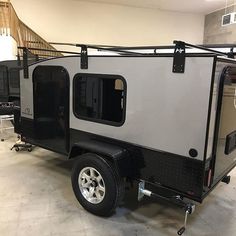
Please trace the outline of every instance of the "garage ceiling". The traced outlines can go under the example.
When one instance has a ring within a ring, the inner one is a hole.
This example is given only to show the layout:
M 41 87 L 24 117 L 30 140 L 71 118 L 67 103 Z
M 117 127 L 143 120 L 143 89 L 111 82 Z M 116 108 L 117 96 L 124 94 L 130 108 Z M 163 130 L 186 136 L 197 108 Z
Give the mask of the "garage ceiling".
M 236 2 L 236 0 L 86 0 L 88 3 L 88 1 L 92 2 L 105 3 L 121 5 L 137 7 L 149 8 L 153 8 L 165 10 L 184 12 L 195 13 L 202 13 L 206 14 L 225 7 L 227 2 L 227 6 L 231 5 Z M 75 1 L 81 1 L 79 0 L 72 0 Z

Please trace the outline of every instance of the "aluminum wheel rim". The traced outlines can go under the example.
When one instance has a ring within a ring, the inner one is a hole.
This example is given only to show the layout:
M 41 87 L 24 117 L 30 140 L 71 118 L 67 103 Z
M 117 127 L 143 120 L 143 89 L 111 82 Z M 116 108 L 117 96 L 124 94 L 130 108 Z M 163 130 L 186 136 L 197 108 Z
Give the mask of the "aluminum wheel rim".
M 95 168 L 91 167 L 86 167 L 81 170 L 78 178 L 78 182 L 80 191 L 85 199 L 89 202 L 95 204 L 101 203 L 105 196 L 105 184 L 103 179 L 100 173 Z

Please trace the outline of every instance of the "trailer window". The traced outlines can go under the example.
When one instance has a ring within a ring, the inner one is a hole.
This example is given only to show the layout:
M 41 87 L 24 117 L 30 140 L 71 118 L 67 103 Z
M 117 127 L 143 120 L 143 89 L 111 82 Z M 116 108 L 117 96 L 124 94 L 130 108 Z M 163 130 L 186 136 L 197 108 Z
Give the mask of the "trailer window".
M 0 96 L 3 95 L 4 95 L 4 96 L 8 94 L 7 76 L 7 67 L 5 66 L 0 66 Z
M 20 80 L 19 69 L 17 68 L 11 68 L 9 71 L 9 83 L 11 88 L 19 88 L 20 86 Z
M 120 76 L 101 75 L 85 74 L 77 74 L 74 79 L 74 113 L 78 118 L 92 121 L 102 123 L 106 123 L 112 125 L 119 126 L 124 123 L 125 111 L 125 92 L 126 85 L 124 79 Z

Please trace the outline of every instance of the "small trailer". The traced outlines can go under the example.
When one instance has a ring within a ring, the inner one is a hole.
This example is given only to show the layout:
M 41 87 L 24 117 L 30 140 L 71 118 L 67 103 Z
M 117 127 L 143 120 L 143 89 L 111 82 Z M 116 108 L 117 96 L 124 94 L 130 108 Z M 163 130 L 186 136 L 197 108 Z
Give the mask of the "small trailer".
M 220 181 L 229 183 L 230 179 L 229 172 L 236 166 L 236 62 L 233 49 L 229 52 L 222 52 L 212 49 L 193 45 L 180 41 L 175 41 L 175 47 L 106 47 L 87 45 L 74 45 L 81 48 L 81 53 L 76 55 L 53 58 L 30 64 L 25 61 L 20 76 L 21 109 L 15 113 L 15 129 L 27 142 L 65 155 L 67 159 L 76 158 L 71 177 L 73 190 L 77 199 L 84 208 L 94 214 L 104 216 L 111 214 L 124 196 L 124 180 L 138 181 L 138 197 L 140 201 L 144 195 L 165 199 L 183 207 L 187 215 L 193 213 L 195 205 L 184 200 L 189 199 L 201 203 Z M 102 51 L 110 51 L 111 55 L 89 55 L 90 48 Z M 179 236 L 185 231 L 184 227 L 178 232 Z M 196 48 L 199 52 L 193 52 L 191 48 Z
M 10 60 L 0 61 L 0 103 L 4 103 L 13 102 L 15 105 L 19 105 L 20 101 L 20 75 L 19 71 L 23 68 L 23 58 L 22 58 L 18 55 L 16 60 Z M 24 52 L 27 53 L 27 63 L 31 63 L 35 62 L 39 60 L 39 56 L 37 55 L 32 54 L 32 53 L 25 49 Z
M 18 55 L 16 60 L 10 60 L 0 61 L 0 115 L 12 115 L 13 113 L 13 107 L 15 106 L 19 106 L 20 104 L 20 71 L 23 67 L 23 62 L 22 58 Z M 27 63 L 31 63 L 36 61 L 39 60 L 39 56 L 33 54 L 25 48 L 24 53 L 25 54 L 27 54 Z

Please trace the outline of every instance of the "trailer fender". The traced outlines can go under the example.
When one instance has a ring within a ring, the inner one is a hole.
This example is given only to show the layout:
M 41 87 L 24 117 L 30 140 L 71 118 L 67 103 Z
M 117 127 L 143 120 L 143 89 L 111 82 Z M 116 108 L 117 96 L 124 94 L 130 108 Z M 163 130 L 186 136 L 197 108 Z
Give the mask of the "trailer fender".
M 112 144 L 100 141 L 94 140 L 90 140 L 88 141 L 82 141 L 75 143 L 72 147 L 68 157 L 69 159 L 76 158 L 74 157 L 79 158 L 80 155 L 84 153 L 94 153 L 103 157 L 113 162 L 115 166 L 119 172 L 121 176 L 128 176 L 130 163 L 129 153 L 128 152 L 125 148 Z

